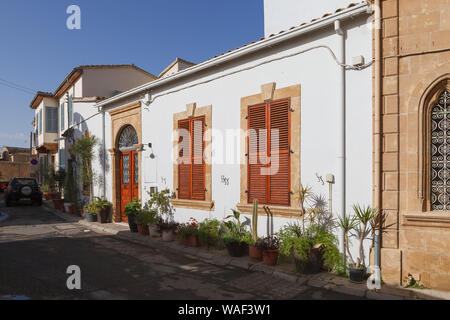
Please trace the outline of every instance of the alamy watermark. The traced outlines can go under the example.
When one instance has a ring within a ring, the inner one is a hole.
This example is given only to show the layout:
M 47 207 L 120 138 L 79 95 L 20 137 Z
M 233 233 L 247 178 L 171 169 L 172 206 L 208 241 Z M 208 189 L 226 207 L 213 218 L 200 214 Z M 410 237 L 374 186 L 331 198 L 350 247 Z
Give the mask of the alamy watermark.
M 69 30 L 80 30 L 81 28 L 81 10 L 79 6 L 77 5 L 70 5 L 69 7 L 68 5 L 66 12 L 69 16 L 66 21 L 66 25 Z
M 72 265 L 67 268 L 67 269 L 66 273 L 70 275 L 67 280 L 66 284 L 68 289 L 71 290 L 81 290 L 81 268 L 76 265 Z

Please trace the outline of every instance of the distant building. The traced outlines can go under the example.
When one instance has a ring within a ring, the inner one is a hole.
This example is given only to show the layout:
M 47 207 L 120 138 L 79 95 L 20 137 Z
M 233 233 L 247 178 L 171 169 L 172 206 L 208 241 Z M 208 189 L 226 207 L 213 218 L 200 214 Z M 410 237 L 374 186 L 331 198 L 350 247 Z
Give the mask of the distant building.
M 31 159 L 30 152 L 30 148 L 10 147 L 4 146 L 2 150 L 0 157 L 0 161 L 12 162 L 17 163 L 28 163 Z

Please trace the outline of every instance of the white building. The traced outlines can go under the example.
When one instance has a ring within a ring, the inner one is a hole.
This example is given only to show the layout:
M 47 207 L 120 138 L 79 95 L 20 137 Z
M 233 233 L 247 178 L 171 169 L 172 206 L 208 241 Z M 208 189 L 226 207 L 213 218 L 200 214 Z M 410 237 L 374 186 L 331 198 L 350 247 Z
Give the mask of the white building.
M 38 92 L 29 106 L 35 110 L 35 146 L 41 164 L 50 165 L 56 169 L 66 169 L 67 160 L 69 157 L 67 151 L 73 141 L 70 137 L 76 138 L 88 131 L 93 134 L 101 134 L 95 130 L 102 125 L 101 119 L 95 119 L 96 112 L 93 106 L 99 101 L 153 80 L 155 76 L 133 65 L 96 65 L 92 66 L 80 66 L 73 69 L 61 83 L 54 93 Z M 71 129 L 69 137 L 66 130 Z M 63 138 L 64 134 L 70 139 Z M 85 122 L 89 118 L 90 122 Z
M 116 95 L 96 103 L 92 111 L 100 113 L 104 122 L 96 130 L 104 130 L 104 150 L 108 150 L 107 157 L 94 163 L 97 174 L 105 174 L 106 184 L 105 195 L 113 202 L 115 222 L 124 220 L 123 207 L 134 197 L 147 201 L 152 188 L 174 190 L 177 196 L 173 203 L 176 209 L 175 220 L 185 222 L 191 217 L 201 220 L 205 218 L 224 218 L 236 207 L 245 214 L 250 213 L 253 199 L 258 198 L 261 204 L 269 204 L 275 216 L 275 230 L 300 216 L 300 204 L 296 195 L 301 185 L 313 187 L 314 192 L 328 197 L 327 174 L 334 174 L 336 181 L 332 194 L 334 216 L 350 210 L 353 203 L 372 204 L 372 70 L 369 66 L 372 60 L 371 30 L 367 3 L 352 4 L 339 10 L 335 7 L 336 1 L 322 1 L 320 18 L 301 24 L 302 17 L 306 17 L 291 0 L 282 2 L 287 6 L 274 6 L 274 1 L 266 0 L 266 33 L 273 35 L 199 64 L 176 70 L 144 85 Z M 279 172 L 275 175 L 264 180 L 256 172 L 258 166 L 249 165 L 249 146 L 246 131 L 259 126 L 279 129 L 280 136 Z M 202 149 L 195 129 L 191 131 L 195 149 L 206 151 L 202 161 L 184 166 L 178 162 L 178 132 L 182 128 L 201 128 L 202 123 L 205 132 Z M 282 12 L 291 12 L 291 17 L 285 21 L 289 26 L 279 24 Z M 265 233 L 265 226 L 261 223 L 260 234 Z

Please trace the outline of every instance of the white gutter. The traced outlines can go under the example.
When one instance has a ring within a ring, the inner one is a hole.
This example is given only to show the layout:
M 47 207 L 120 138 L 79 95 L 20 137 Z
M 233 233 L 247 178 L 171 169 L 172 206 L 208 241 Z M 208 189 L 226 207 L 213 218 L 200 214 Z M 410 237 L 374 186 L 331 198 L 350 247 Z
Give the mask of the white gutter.
M 336 82 L 338 94 L 337 99 L 339 106 L 337 121 L 338 128 L 337 133 L 337 137 L 336 139 L 338 148 L 337 155 L 338 162 L 336 174 L 336 178 L 337 190 L 339 190 L 338 205 L 338 212 L 341 217 L 345 219 L 347 207 L 346 206 L 346 71 L 344 66 L 339 66 L 339 71 L 338 78 Z M 334 25 L 335 31 L 338 37 L 338 50 L 336 54 L 337 58 L 342 65 L 345 65 L 345 33 L 341 27 L 341 20 L 336 20 Z M 339 230 L 339 234 L 340 250 L 343 255 L 345 255 L 345 247 L 344 234 L 343 230 Z
M 166 84 L 179 79 L 219 65 L 225 63 L 232 61 L 246 55 L 256 52 L 265 48 L 275 46 L 281 43 L 308 33 L 334 24 L 335 20 L 345 20 L 367 12 L 368 4 L 364 2 L 329 16 L 322 18 L 303 26 L 275 35 L 271 37 L 235 50 L 181 71 L 171 76 L 162 79 L 158 79 L 97 103 L 95 107 L 100 108 L 120 100 L 149 90 Z

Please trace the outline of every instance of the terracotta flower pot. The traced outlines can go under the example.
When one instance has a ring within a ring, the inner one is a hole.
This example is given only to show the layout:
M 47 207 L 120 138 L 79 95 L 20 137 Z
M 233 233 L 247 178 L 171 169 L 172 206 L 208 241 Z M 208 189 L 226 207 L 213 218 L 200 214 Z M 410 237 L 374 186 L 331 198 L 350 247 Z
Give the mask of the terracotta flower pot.
M 251 258 L 257 261 L 262 261 L 263 259 L 263 254 L 262 250 L 261 250 L 255 245 L 249 245 L 249 254 L 250 258 Z
M 263 252 L 263 259 L 265 264 L 270 266 L 274 266 L 277 264 L 279 255 L 279 250 L 266 250 L 264 251 Z
M 144 226 L 140 224 L 137 224 L 137 226 L 139 234 L 140 234 L 144 236 L 148 236 L 150 235 L 149 228 L 148 226 Z
M 64 207 L 64 200 L 58 199 L 54 199 L 52 200 L 53 202 L 54 208 L 61 211 L 65 212 Z
M 47 201 L 53 200 L 52 193 L 50 192 L 45 192 L 43 193 L 44 195 L 45 200 L 49 200 Z
M 199 243 L 198 235 L 189 235 L 185 240 L 184 238 L 184 243 L 186 246 L 193 247 L 199 247 L 200 244 Z
M 77 215 L 77 211 L 75 206 L 74 205 L 70 205 L 69 208 L 69 212 L 74 215 Z

